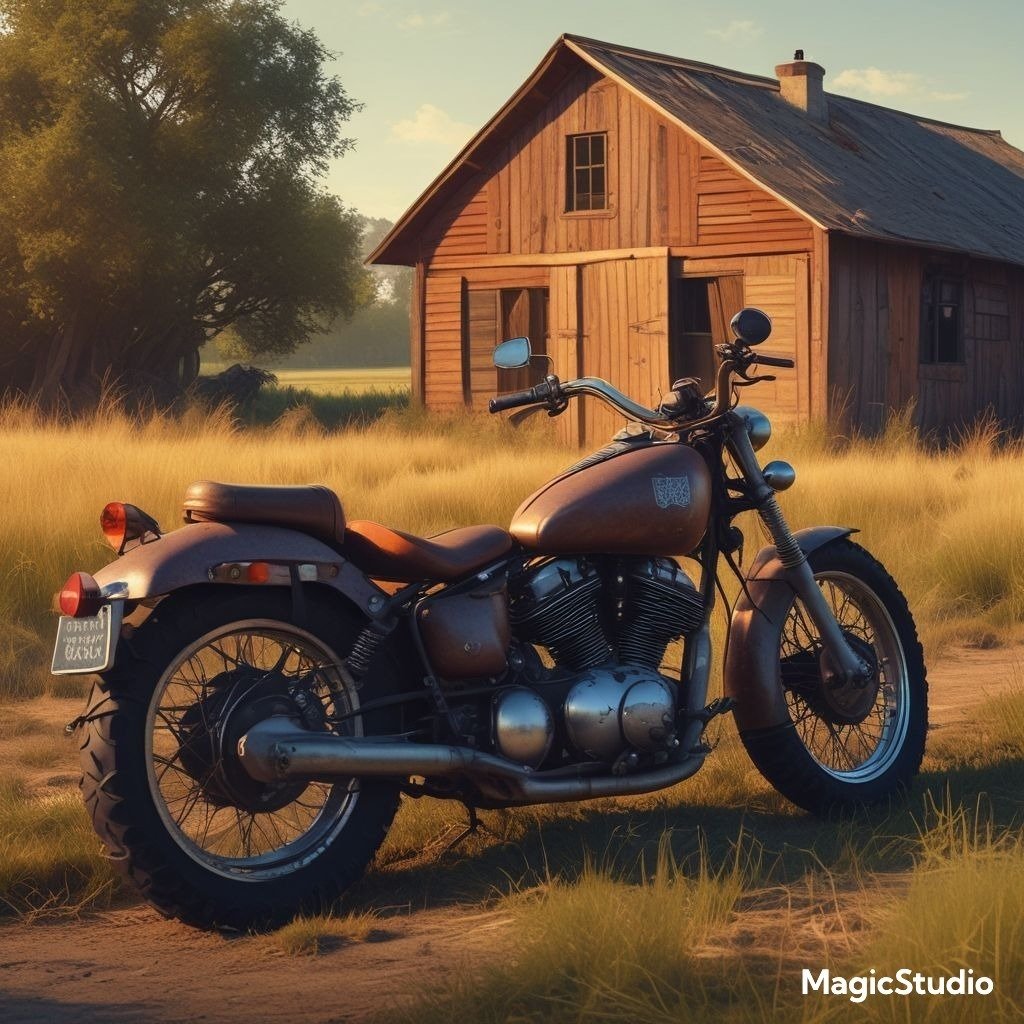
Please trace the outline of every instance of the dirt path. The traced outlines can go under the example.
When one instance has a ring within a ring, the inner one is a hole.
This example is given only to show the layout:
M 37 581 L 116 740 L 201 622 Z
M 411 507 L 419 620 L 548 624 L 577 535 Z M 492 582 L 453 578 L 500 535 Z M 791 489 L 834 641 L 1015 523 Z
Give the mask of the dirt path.
M 7 1024 L 44 1021 L 59 1024 L 115 1024 L 119 1022 L 323 1022 L 364 1020 L 375 1012 L 413 998 L 424 985 L 434 984 L 464 965 L 501 956 L 508 945 L 510 920 L 499 912 L 481 913 L 478 906 L 450 906 L 384 917 L 374 940 L 328 948 L 317 957 L 285 955 L 270 937 L 234 937 L 196 932 L 139 907 L 89 915 L 81 919 L 0 925 L 0 1020 Z M 982 700 L 1023 684 L 1024 647 L 985 651 L 963 650 L 937 661 L 930 668 L 932 720 L 936 729 L 955 729 Z M 61 724 L 75 713 L 74 705 L 49 701 L 31 709 L 34 715 Z M 40 771 L 38 785 L 60 785 L 64 772 Z M 3 760 L 13 759 L 16 749 L 6 742 Z
M 361 1020 L 414 995 L 425 980 L 435 982 L 473 956 L 476 946 L 500 947 L 507 917 L 468 911 L 424 911 L 407 916 L 387 918 L 375 941 L 341 946 L 314 957 L 287 955 L 274 947 L 272 937 L 233 937 L 200 932 L 163 920 L 148 909 L 137 908 L 88 916 L 84 920 L 8 926 L 0 930 L 0 1017 L 6 1024 L 150 1022 L 333 1022 Z
M 1014 645 L 1006 647 L 983 650 L 977 649 L 959 649 L 931 662 L 928 667 L 929 689 L 929 719 L 933 729 L 945 729 L 963 723 L 977 705 L 990 698 L 1012 690 L 1024 691 L 1024 646 Z

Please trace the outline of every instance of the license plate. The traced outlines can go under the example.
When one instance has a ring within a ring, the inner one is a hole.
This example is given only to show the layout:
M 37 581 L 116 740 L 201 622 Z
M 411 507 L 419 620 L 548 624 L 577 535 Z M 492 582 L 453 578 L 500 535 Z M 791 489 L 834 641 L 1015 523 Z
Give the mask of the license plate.
M 51 669 L 53 675 L 102 672 L 110 668 L 113 663 L 123 607 L 123 603 L 118 601 L 103 606 L 97 616 L 77 618 L 60 616 Z

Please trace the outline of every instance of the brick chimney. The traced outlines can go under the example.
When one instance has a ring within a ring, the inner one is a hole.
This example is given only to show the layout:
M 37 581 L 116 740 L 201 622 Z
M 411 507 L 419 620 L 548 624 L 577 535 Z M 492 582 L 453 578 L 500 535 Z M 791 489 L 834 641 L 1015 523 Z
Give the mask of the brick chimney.
M 803 50 L 796 50 L 793 61 L 776 66 L 775 73 L 779 81 L 781 93 L 784 100 L 801 110 L 812 120 L 824 123 L 828 122 L 828 108 L 823 89 L 823 78 L 826 70 L 819 64 L 804 60 Z

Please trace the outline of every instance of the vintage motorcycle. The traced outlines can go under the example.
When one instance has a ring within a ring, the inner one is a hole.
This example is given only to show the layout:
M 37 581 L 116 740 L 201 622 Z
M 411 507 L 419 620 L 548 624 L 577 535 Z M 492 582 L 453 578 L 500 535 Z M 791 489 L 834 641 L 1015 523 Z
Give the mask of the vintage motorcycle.
M 757 366 L 792 367 L 792 361 L 756 352 L 772 328 L 766 314 L 747 308 L 733 319 L 734 343 L 720 345 L 716 387 L 707 397 L 693 380 L 678 381 L 658 409 L 644 408 L 599 378 L 562 381 L 552 374 L 532 388 L 491 400 L 491 412 L 531 405 L 557 415 L 578 395 L 601 399 L 645 429 L 624 433 L 526 498 L 508 528 L 470 526 L 425 539 L 370 522 L 347 522 L 337 495 L 323 487 L 268 487 L 199 482 L 185 493 L 184 526 L 164 535 L 155 520 L 128 503 L 107 504 L 100 525 L 119 557 L 93 576 L 75 572 L 63 588 L 54 673 L 98 673 L 87 708 L 72 727 L 80 738 L 83 798 L 112 860 L 161 912 L 197 926 L 258 927 L 330 903 L 359 877 L 384 839 L 403 794 L 461 800 L 470 811 L 651 792 L 693 776 L 711 750 L 702 737 L 711 719 L 731 711 L 748 754 L 765 778 L 797 805 L 819 814 L 897 796 L 920 767 L 927 725 L 925 665 L 908 604 L 884 568 L 840 526 L 790 531 L 775 495 L 794 481 L 793 467 L 775 460 L 762 468 L 755 454 L 772 432 L 764 414 L 736 404 L 737 387 L 755 383 Z M 710 627 L 721 558 L 741 577 L 724 662 L 724 695 L 707 703 L 712 656 Z M 744 540 L 734 518 L 754 510 L 774 540 L 741 573 L 736 560 Z M 495 365 L 512 369 L 530 359 L 529 341 L 515 338 L 495 349 Z M 679 668 L 665 667 L 666 651 L 682 640 Z

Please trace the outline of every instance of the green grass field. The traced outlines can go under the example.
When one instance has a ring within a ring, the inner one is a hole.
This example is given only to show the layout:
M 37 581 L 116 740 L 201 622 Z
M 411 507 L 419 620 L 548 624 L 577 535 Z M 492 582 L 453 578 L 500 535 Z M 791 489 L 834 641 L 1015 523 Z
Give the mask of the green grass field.
M 341 368 L 335 369 L 272 369 L 280 388 L 293 388 L 298 391 L 306 391 L 319 396 L 350 394 L 361 394 L 378 391 L 407 394 L 410 387 L 410 370 L 407 366 L 358 369 Z M 203 375 L 215 375 L 228 367 L 227 363 L 204 363 L 202 369 Z

